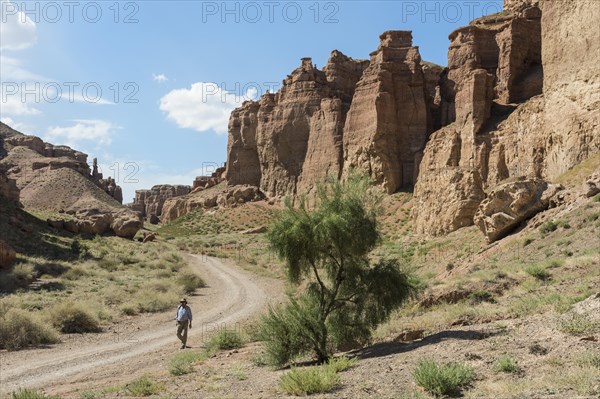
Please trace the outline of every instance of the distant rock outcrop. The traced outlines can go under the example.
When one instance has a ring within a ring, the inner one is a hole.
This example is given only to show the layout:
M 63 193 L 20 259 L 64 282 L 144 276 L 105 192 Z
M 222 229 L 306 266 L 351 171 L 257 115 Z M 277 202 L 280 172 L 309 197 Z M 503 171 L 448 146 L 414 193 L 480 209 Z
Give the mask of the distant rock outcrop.
M 103 189 L 106 193 L 112 197 L 120 203 L 123 203 L 123 196 L 121 187 L 116 184 L 115 180 L 111 177 L 104 179 L 103 174 L 98 171 L 98 167 L 97 158 L 93 159 L 92 173 L 92 177 L 98 186 Z
M 192 191 L 196 192 L 201 190 L 210 188 L 218 184 L 224 180 L 226 168 L 226 165 L 216 169 L 210 176 L 200 176 L 196 177 L 192 185 Z
M 0 124 L 0 132 L 2 155 L 0 162 L 0 194 L 5 197 L 20 201 L 26 209 L 48 211 L 65 214 L 65 218 L 57 217 L 47 221 L 50 226 L 67 230 L 76 233 L 104 234 L 111 231 L 119 236 L 130 238 L 142 227 L 142 222 L 136 214 L 121 204 L 122 198 L 122 190 L 111 177 L 104 179 L 97 169 L 97 161 L 94 160 L 92 171 L 87 163 L 87 155 L 66 146 L 56 146 L 45 142 L 38 137 L 23 135 L 4 124 Z
M 183 185 L 157 185 L 148 190 L 136 190 L 134 201 L 130 206 L 132 210 L 137 212 L 152 223 L 156 223 L 158 222 L 163 211 L 163 205 L 167 199 L 185 195 L 191 193 L 191 187 Z
M 163 210 L 165 202 L 170 199 L 185 196 L 191 193 L 197 193 L 201 191 L 209 189 L 223 182 L 226 166 L 217 168 L 210 176 L 199 176 L 195 178 L 191 187 L 186 185 L 156 185 L 148 190 L 137 190 L 133 203 L 129 205 L 132 210 L 136 212 L 151 223 L 156 224 L 162 221 Z
M 166 200 L 164 204 L 161 219 L 162 223 L 168 223 L 192 211 L 199 209 L 207 209 L 217 207 L 232 207 L 240 205 L 247 202 L 257 201 L 265 198 L 257 186 L 239 185 L 231 188 L 221 184 L 205 190 L 178 197 L 174 197 Z

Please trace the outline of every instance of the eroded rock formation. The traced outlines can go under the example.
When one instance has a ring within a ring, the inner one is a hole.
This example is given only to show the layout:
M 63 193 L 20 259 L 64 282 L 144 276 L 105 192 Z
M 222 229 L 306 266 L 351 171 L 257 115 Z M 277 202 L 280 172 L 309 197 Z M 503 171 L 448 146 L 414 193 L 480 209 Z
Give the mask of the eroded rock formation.
M 233 112 L 230 119 L 227 169 L 226 178 L 230 185 L 243 184 L 257 186 L 270 197 L 291 194 L 314 186 L 315 180 L 329 176 L 339 177 L 342 165 L 342 133 L 346 114 L 354 93 L 354 88 L 368 62 L 354 60 L 334 50 L 327 64 L 322 70 L 317 69 L 309 58 L 303 58 L 301 65 L 284 80 L 282 88 L 276 93 L 267 93 L 257 102 L 248 102 Z
M 440 117 L 433 109 L 439 109 L 439 97 L 436 102 L 436 85 L 442 69 L 431 64 L 422 64 L 418 49 L 412 45 L 412 33 L 407 31 L 388 31 L 381 35 L 379 48 L 371 55 L 371 61 L 353 60 L 335 49 L 323 70 L 317 69 L 309 58 L 302 59 L 301 65 L 284 80 L 282 89 L 276 93 L 267 93 L 258 102 L 247 102 L 231 114 L 229 129 L 228 160 L 226 176 L 229 185 L 245 184 L 257 186 L 269 197 L 311 193 L 317 184 L 328 177 L 341 178 L 355 168 L 365 172 L 390 192 L 413 184 L 416 172 L 415 161 L 424 147 L 428 135 Z
M 216 169 L 210 176 L 197 176 L 193 182 L 192 187 L 192 191 L 197 192 L 206 189 L 210 188 L 218 184 L 224 180 L 226 168 L 226 165 Z
M 424 153 L 415 193 L 414 219 L 417 232 L 429 235 L 441 235 L 474 223 L 473 218 L 487 191 L 509 178 L 527 177 L 551 181 L 600 150 L 600 136 L 598 126 L 600 118 L 600 75 L 597 66 L 600 61 L 600 33 L 588 28 L 600 19 L 600 7 L 592 0 L 555 2 L 554 1 L 507 1 L 504 14 L 477 19 L 468 27 L 460 29 L 450 34 L 449 69 L 441 81 L 442 122 L 451 124 L 432 134 Z
M 162 214 L 165 201 L 170 198 L 181 196 L 191 193 L 191 187 L 184 185 L 157 185 L 148 190 L 136 190 L 134 202 L 130 205 L 131 209 L 139 213 L 142 217 L 146 218 L 151 222 L 157 222 Z
M 456 30 L 449 35 L 448 68 L 442 68 L 422 61 L 417 47 L 413 46 L 411 33 L 406 31 L 385 31 L 369 61 L 354 60 L 335 50 L 321 71 L 307 57 L 284 81 L 280 91 L 263 95 L 258 101 L 248 101 L 231 113 L 225 177 L 230 188 L 212 187 L 200 196 L 192 194 L 166 200 L 163 209 L 167 221 L 194 209 L 239 203 L 231 193 L 239 186 L 253 188 L 248 198 L 266 197 L 275 200 L 287 195 L 312 194 L 317 184 L 327 177 L 344 178 L 355 169 L 366 173 L 389 193 L 415 185 L 413 215 L 416 232 L 428 235 L 442 235 L 475 223 L 474 216 L 490 241 L 500 238 L 547 204 L 536 187 L 553 187 L 549 182 L 600 151 L 599 121 L 600 117 L 600 32 L 592 28 L 600 18 L 600 5 L 594 0 L 505 0 L 505 12 L 476 19 L 470 25 Z M 599 186 L 592 182 L 587 193 L 595 193 Z M 534 185 L 524 191 L 523 182 Z M 199 186 L 215 183 L 203 180 Z
M 549 185 L 546 181 L 539 179 L 523 179 L 513 182 L 503 183 L 490 192 L 480 204 L 473 220 L 491 243 L 507 235 L 521 223 L 539 212 L 548 208 L 551 199 L 562 187 L 554 185 Z
M 104 179 L 102 173 L 98 173 L 97 159 L 93 159 L 93 170 L 87 163 L 88 155 L 67 146 L 59 146 L 48 143 L 35 136 L 24 135 L 12 129 L 6 125 L 2 123 L 2 147 L 5 152 L 0 167 L 8 177 L 15 180 L 19 188 L 26 186 L 34 179 L 50 170 L 65 168 L 70 169 L 82 175 L 92 181 L 100 188 L 117 201 L 122 204 L 122 190 L 111 177 Z
M 429 97 L 418 48 L 412 46 L 412 33 L 405 31 L 387 31 L 380 36 L 381 44 L 371 56 L 370 65 L 364 72 L 357 86 L 344 130 L 344 171 L 346 175 L 354 169 L 368 174 L 390 194 L 402 187 L 413 186 L 416 175 L 415 160 L 424 148 L 431 120 L 427 107 Z
M 162 219 L 164 205 L 167 200 L 174 198 L 186 196 L 191 193 L 197 193 L 201 191 L 209 189 L 221 183 L 224 179 L 226 166 L 215 168 L 215 171 L 207 176 L 197 176 L 193 182 L 192 186 L 182 185 L 156 185 L 148 190 L 136 190 L 136 194 L 133 203 L 129 205 L 131 209 L 139 214 L 142 218 L 146 218 L 150 223 L 155 224 L 159 223 Z M 179 204 L 183 201 L 177 201 L 169 203 L 169 208 L 173 207 L 173 204 Z M 172 209 L 168 209 L 168 213 L 173 213 Z M 216 199 L 215 204 L 206 207 L 216 206 Z M 183 203 L 187 200 L 184 197 Z M 168 216 L 167 219 L 172 220 Z
M 10 179 L 5 176 L 0 174 L 0 196 L 1 196 L 11 201 L 15 202 L 19 202 L 20 192 L 14 180 Z
M 95 159 L 92 171 L 87 163 L 87 155 L 65 146 L 56 146 L 45 142 L 38 137 L 24 135 L 0 123 L 0 132 L 2 155 L 0 162 L 0 194 L 11 199 L 20 201 L 25 208 L 65 214 L 65 218 L 59 217 L 47 221 L 49 225 L 76 233 L 104 234 L 111 231 L 119 236 L 130 238 L 142 227 L 142 222 L 136 214 L 121 204 L 122 198 L 121 189 L 112 178 L 104 179 L 97 169 L 97 163 Z
M 217 207 L 233 207 L 248 202 L 262 200 L 264 196 L 258 187 L 247 185 L 239 185 L 232 187 L 227 187 L 224 185 L 218 185 L 202 191 L 193 193 L 183 196 L 170 198 L 165 201 L 161 217 L 161 222 L 168 223 L 188 213 L 197 209 L 207 209 Z

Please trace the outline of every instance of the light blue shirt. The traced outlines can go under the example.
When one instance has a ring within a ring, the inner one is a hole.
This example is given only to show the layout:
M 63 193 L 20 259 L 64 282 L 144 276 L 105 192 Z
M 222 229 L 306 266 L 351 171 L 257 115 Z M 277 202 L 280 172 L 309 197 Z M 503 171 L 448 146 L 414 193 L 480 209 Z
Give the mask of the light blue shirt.
M 180 305 L 177 310 L 177 321 L 192 321 L 192 314 L 191 310 L 189 306 L 184 306 Z

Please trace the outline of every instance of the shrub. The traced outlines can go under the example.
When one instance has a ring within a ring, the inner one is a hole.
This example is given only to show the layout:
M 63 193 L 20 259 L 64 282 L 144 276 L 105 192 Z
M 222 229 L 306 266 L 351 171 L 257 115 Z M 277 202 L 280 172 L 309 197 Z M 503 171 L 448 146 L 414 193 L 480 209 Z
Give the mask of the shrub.
M 152 313 L 164 311 L 176 307 L 179 301 L 180 295 L 179 291 L 175 292 L 171 291 L 168 292 L 158 293 L 148 289 L 141 289 L 138 293 L 135 303 L 139 312 L 143 312 Z
M 492 293 L 486 290 L 479 290 L 472 292 L 469 296 L 470 302 L 474 304 L 485 302 L 495 303 L 496 302 L 494 298 Z
M 64 278 L 71 281 L 81 279 L 79 278 L 89 276 L 88 272 L 82 268 L 78 266 L 75 266 L 64 273 L 62 276 Z
M 295 368 L 281 376 L 279 387 L 286 393 L 290 395 L 301 396 L 328 392 L 334 389 L 339 385 L 340 381 L 339 377 L 333 368 L 322 366 L 300 368 Z
M 57 306 L 50 311 L 50 321 L 54 326 L 64 333 L 81 333 L 100 332 L 101 330 L 98 319 L 82 305 L 69 302 L 67 302 Z
M 117 270 L 118 268 L 118 261 L 112 257 L 104 257 L 98 261 L 98 266 L 104 270 L 108 271 L 109 272 L 113 272 Z
M 586 218 L 587 221 L 592 222 L 598 220 L 600 217 L 600 212 L 587 216 L 589 217 Z
M 600 194 L 596 194 L 596 195 L 592 197 L 592 201 L 595 202 L 600 202 Z
M 252 364 L 258 367 L 262 367 L 268 365 L 268 361 L 265 352 L 261 352 L 254 355 L 249 359 L 252 363 Z
M 147 294 L 149 292 L 148 291 L 156 293 L 165 293 L 173 291 L 173 286 L 170 281 L 153 280 L 147 283 L 144 288 Z
M 27 288 L 33 279 L 31 274 L 29 278 L 23 279 L 23 275 L 15 276 L 14 272 L 0 271 L 0 292 L 11 293 L 20 289 Z
M 12 350 L 32 346 L 57 343 L 59 341 L 57 332 L 51 327 L 41 321 L 30 313 L 20 309 L 12 308 L 0 315 L 0 349 L 7 349 Z
M 420 362 L 413 375 L 418 385 L 419 385 L 435 396 L 452 395 L 459 394 L 461 390 L 470 384 L 474 378 L 474 371 L 472 368 L 459 363 L 450 363 L 442 365 L 438 365 L 433 359 L 425 359 Z
M 184 264 L 183 258 L 176 252 L 169 252 L 165 254 L 160 258 L 161 263 L 165 263 L 171 265 L 171 267 L 174 271 L 178 271 Z
M 534 344 L 529 347 L 529 353 L 537 355 L 545 355 L 548 353 L 548 349 L 538 344 Z
M 12 273 L 21 287 L 25 287 L 31 283 L 35 279 L 33 266 L 30 264 L 19 264 L 14 267 Z
M 564 266 L 565 261 L 561 259 L 552 259 L 547 262 L 548 268 L 556 268 Z M 572 256 L 572 251 L 571 254 Z
M 191 352 L 184 352 L 178 354 L 172 358 L 169 364 L 169 373 L 174 376 L 179 376 L 193 372 L 193 363 L 203 359 L 205 357 L 203 354 Z
M 554 231 L 558 228 L 558 223 L 554 221 L 548 221 L 541 225 L 539 229 L 542 234 L 544 235 Z
M 220 331 L 215 335 L 211 338 L 210 345 L 219 349 L 223 350 L 240 348 L 243 344 L 243 340 L 238 332 L 233 330 L 224 329 Z
M 191 273 L 185 273 L 180 276 L 177 281 L 182 287 L 184 292 L 187 294 L 192 294 L 196 289 L 206 287 L 205 282 L 198 275 Z
M 60 264 L 56 263 L 47 262 L 45 263 L 39 263 L 34 265 L 33 268 L 34 273 L 38 276 L 47 275 L 54 277 L 58 277 L 62 275 L 67 272 L 70 268 Z
M 30 389 L 21 389 L 12 393 L 11 396 L 12 399 L 61 399 L 60 396 L 48 396 L 42 392 Z
M 311 344 L 310 337 L 307 332 L 309 328 L 313 328 L 313 326 L 307 322 L 315 323 L 314 313 L 316 304 L 305 298 L 300 300 L 291 300 L 289 304 L 283 305 L 278 307 L 270 308 L 268 314 L 262 317 L 260 325 L 259 338 L 265 343 L 265 358 L 267 363 L 274 366 L 281 366 L 289 362 L 299 355 L 310 350 Z M 308 321 L 303 324 L 303 320 Z
M 521 367 L 519 366 L 517 361 L 511 357 L 507 355 L 501 357 L 496 361 L 495 371 L 499 372 L 512 373 L 517 373 L 521 371 Z
M 600 370 L 600 354 L 597 353 L 587 352 L 586 353 L 580 356 L 576 359 L 577 362 L 580 366 L 585 367 L 595 368 L 599 370 Z
M 523 247 L 524 247 L 534 242 L 534 239 L 532 238 L 526 238 L 523 242 Z
M 327 367 L 332 368 L 336 373 L 345 371 L 353 367 L 357 364 L 358 360 L 355 358 L 349 358 L 345 356 L 334 358 L 328 360 Z
M 121 312 L 125 315 L 132 316 L 138 313 L 137 310 L 137 305 L 128 303 L 126 303 L 120 307 Z
M 551 278 L 551 274 L 542 266 L 538 265 L 535 265 L 527 267 L 525 271 L 530 275 L 534 277 L 539 280 L 546 281 L 550 279 Z
M 600 322 L 591 319 L 588 315 L 582 314 L 573 313 L 564 317 L 559 320 L 559 328 L 562 332 L 570 334 L 575 335 L 593 332 L 600 330 Z
M 72 241 L 71 246 L 71 252 L 76 255 L 80 255 L 80 254 L 82 250 L 82 245 L 79 241 L 79 240 L 76 239 Z
M 81 399 L 98 399 L 104 396 L 102 392 L 98 392 L 89 390 L 87 391 L 83 391 L 79 392 L 80 398 Z
M 564 221 L 559 221 L 557 225 L 559 227 L 565 229 L 570 229 L 571 227 L 571 226 L 568 222 Z
M 136 380 L 133 381 L 125 386 L 125 390 L 131 395 L 136 397 L 140 397 L 149 396 L 156 394 L 163 390 L 163 386 L 152 381 L 149 375 L 145 375 Z

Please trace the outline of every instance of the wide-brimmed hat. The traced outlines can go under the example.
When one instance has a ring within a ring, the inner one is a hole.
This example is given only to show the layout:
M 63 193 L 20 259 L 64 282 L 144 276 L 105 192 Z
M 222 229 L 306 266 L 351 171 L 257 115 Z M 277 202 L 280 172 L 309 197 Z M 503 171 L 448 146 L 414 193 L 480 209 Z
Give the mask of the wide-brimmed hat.
M 183 302 L 187 303 L 187 302 L 186 298 L 182 298 L 180 301 L 180 303 L 184 303 Z

